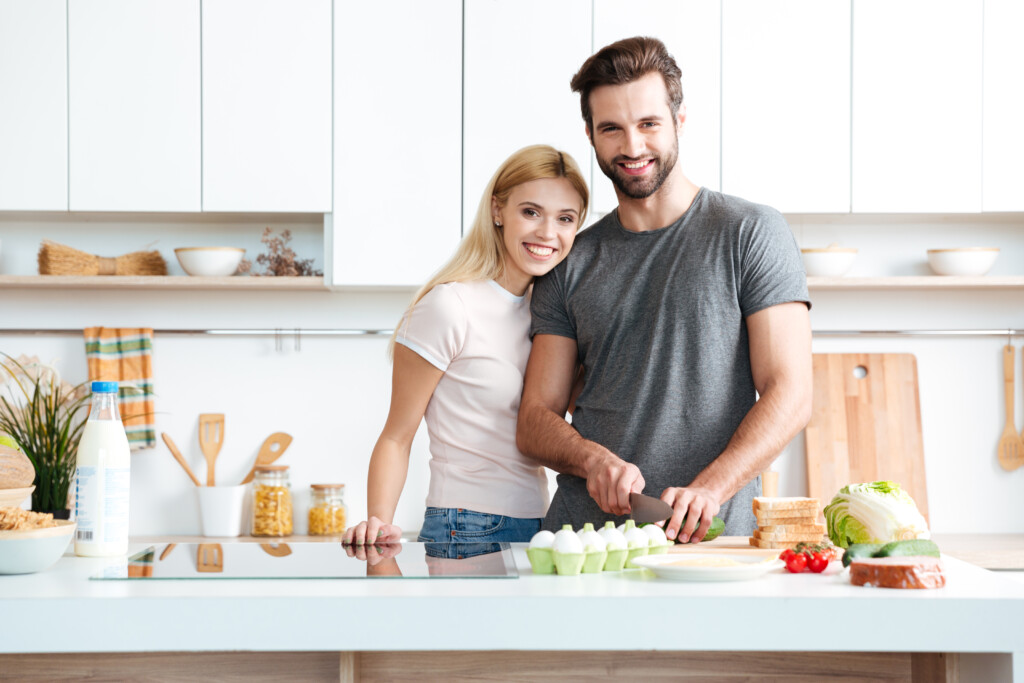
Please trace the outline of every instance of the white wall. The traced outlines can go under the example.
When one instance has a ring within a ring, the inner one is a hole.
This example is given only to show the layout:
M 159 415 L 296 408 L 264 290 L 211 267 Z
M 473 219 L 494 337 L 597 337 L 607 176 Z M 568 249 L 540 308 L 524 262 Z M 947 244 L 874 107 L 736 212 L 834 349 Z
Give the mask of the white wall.
M 302 338 L 299 351 L 290 336 L 283 339 L 283 351 L 275 351 L 275 338 L 157 337 L 153 346 L 158 430 L 174 437 L 197 473 L 204 469 L 197 441 L 197 415 L 202 412 L 226 413 L 226 441 L 216 470 L 222 483 L 242 478 L 264 437 L 274 431 L 286 431 L 296 438 L 282 462 L 291 465 L 296 501 L 296 533 L 303 533 L 309 483 L 343 481 L 351 518 L 364 514 L 367 459 L 389 408 L 390 372 L 383 338 Z M 1003 427 L 1001 348 L 1006 338 L 816 338 L 815 352 L 909 352 L 917 355 L 932 529 L 941 532 L 1024 532 L 1024 469 L 1005 473 L 996 462 L 995 448 Z M 0 328 L 80 328 L 92 325 L 167 328 L 392 328 L 411 293 L 96 291 L 0 289 Z M 1024 216 L 788 217 L 800 244 L 815 247 L 837 240 L 861 250 L 852 275 L 924 274 L 924 249 L 955 244 L 997 245 L 1004 248 L 992 274 L 1016 274 L 1024 251 Z M 812 320 L 815 329 L 947 329 L 1024 327 L 1024 291 L 958 292 L 815 292 Z M 197 533 L 199 524 L 191 484 L 161 443 L 155 450 L 137 452 L 133 460 L 132 534 Z M 112 235 L 109 254 L 144 247 L 156 235 L 164 235 L 158 247 L 173 261 L 171 247 L 202 238 L 249 245 L 257 241 L 264 224 L 295 229 L 297 253 L 322 257 L 317 225 L 240 218 L 214 223 L 140 221 L 122 217 L 123 231 L 101 226 Z M 76 231 L 90 232 L 89 244 L 98 244 L 88 225 L 69 219 L 24 221 L 0 217 L 0 272 L 30 272 L 35 250 L 27 236 L 72 240 Z M 59 359 L 59 367 L 73 382 L 86 379 L 83 344 L 79 336 L 0 336 L 0 351 Z M 409 479 L 395 520 L 408 531 L 419 528 L 428 475 L 426 433 L 422 428 L 413 446 Z M 778 460 L 781 495 L 805 494 L 803 442 L 799 436 Z M 1023 360 L 1018 356 L 1017 424 L 1024 427 Z

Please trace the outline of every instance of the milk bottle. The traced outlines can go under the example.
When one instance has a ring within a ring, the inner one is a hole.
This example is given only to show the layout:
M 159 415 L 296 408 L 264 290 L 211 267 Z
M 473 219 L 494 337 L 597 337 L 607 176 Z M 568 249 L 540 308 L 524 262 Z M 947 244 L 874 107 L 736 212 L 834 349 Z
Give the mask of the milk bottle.
M 93 382 L 90 412 L 80 440 L 77 455 L 76 486 L 76 509 L 77 529 L 75 539 L 75 555 L 95 557 L 123 555 L 127 554 L 130 474 L 130 449 L 118 408 L 118 382 Z

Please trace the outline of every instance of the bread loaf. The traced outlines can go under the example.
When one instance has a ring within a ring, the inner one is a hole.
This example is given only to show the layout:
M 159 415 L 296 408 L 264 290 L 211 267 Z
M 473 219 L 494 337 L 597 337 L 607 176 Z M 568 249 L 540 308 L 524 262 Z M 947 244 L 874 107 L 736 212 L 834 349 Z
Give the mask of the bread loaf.
M 856 558 L 850 564 L 850 577 L 852 585 L 905 589 L 921 589 L 940 588 L 945 585 L 942 562 L 938 558 L 927 556 L 908 556 L 900 557 Z
M 21 488 L 31 486 L 35 477 L 35 470 L 30 460 L 19 449 L 0 444 L 0 489 Z

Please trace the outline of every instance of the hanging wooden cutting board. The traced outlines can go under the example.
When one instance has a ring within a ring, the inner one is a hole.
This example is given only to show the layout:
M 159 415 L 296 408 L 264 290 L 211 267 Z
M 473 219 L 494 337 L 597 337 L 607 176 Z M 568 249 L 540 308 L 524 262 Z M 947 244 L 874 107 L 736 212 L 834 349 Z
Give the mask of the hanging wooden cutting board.
M 928 510 L 916 362 L 913 354 L 813 354 L 814 394 L 812 416 L 805 432 L 808 488 L 809 496 L 818 498 L 824 507 L 841 488 L 849 484 L 885 480 L 895 481 L 912 496 L 922 514 L 928 519 Z

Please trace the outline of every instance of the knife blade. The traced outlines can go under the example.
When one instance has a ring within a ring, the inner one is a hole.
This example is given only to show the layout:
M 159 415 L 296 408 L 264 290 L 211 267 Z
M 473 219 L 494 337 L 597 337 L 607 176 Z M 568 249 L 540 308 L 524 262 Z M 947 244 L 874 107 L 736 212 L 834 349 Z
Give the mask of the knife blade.
M 657 498 L 638 493 L 630 493 L 629 498 L 631 509 L 630 517 L 635 521 L 639 523 L 656 523 L 669 519 L 673 512 L 672 506 Z

